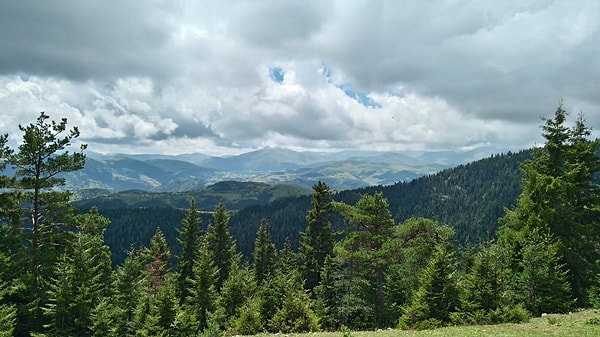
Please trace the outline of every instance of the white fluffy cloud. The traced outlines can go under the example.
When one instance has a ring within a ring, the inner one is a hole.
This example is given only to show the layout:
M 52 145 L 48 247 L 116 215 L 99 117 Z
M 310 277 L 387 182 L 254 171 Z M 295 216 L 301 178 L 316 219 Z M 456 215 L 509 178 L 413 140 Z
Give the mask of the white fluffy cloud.
M 472 148 L 487 145 L 503 149 L 526 148 L 539 141 L 539 116 L 550 116 L 561 98 L 572 113 L 584 112 L 591 127 L 600 126 L 600 96 L 596 93 L 600 83 L 600 5 L 596 1 L 444 2 L 404 1 L 234 1 L 113 1 L 93 3 L 63 0 L 47 4 L 28 0 L 0 3 L 0 123 L 0 130 L 18 136 L 18 124 L 31 123 L 42 110 L 56 118 L 67 117 L 81 132 L 91 151 L 230 154 L 268 146 L 284 146 L 297 149 L 356 148 L 391 150 Z

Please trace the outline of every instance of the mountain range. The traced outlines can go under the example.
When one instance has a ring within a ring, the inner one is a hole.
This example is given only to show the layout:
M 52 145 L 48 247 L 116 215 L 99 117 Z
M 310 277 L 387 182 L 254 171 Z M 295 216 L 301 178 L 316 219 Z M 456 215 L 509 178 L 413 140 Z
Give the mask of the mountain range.
M 178 155 L 142 154 L 104 154 L 87 152 L 86 166 L 81 170 L 66 174 L 68 189 L 92 196 L 127 190 L 139 190 L 153 192 L 177 192 L 201 189 L 221 181 L 249 181 L 270 184 L 284 184 L 310 187 L 317 181 L 327 181 L 331 189 L 340 190 L 358 188 L 367 186 L 386 185 L 404 181 L 409 181 L 418 177 L 435 173 L 445 168 L 479 159 L 495 153 L 495 149 L 485 148 L 463 152 L 413 152 L 408 154 L 396 152 L 358 151 L 323 152 L 302 152 L 279 148 L 267 148 L 234 156 L 214 157 L 199 153 Z

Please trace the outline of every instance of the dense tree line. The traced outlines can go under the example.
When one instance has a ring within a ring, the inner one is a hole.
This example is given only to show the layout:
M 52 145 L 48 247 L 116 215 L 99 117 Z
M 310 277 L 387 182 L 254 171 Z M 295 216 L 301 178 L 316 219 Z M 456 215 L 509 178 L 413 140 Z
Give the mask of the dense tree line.
M 7 147 L 7 135 L 0 137 L 0 165 L 16 167 L 14 177 L 0 176 L 2 187 L 0 213 L 0 334 L 10 336 L 211 336 L 226 333 L 291 332 L 398 327 L 408 329 L 433 328 L 453 324 L 487 324 L 524 321 L 543 312 L 565 312 L 577 306 L 600 305 L 600 246 L 600 192 L 596 179 L 600 171 L 599 140 L 588 140 L 591 133 L 581 115 L 572 127 L 566 127 L 566 113 L 560 105 L 552 118 L 545 119 L 542 127 L 546 145 L 533 151 L 520 166 L 522 191 L 507 207 L 499 223 L 498 241 L 481 235 L 470 250 L 459 249 L 469 233 L 458 236 L 456 230 L 432 217 L 398 215 L 398 209 L 381 187 L 335 194 L 324 182 L 315 183 L 310 199 L 293 207 L 284 202 L 273 205 L 283 210 L 277 217 L 255 218 L 261 209 L 255 208 L 251 221 L 252 250 L 244 259 L 233 231 L 233 216 L 222 201 L 210 214 L 199 210 L 192 199 L 185 211 L 157 216 L 147 245 L 139 242 L 130 248 L 122 262 L 115 264 L 104 237 L 113 224 L 96 207 L 80 215 L 68 204 L 69 192 L 57 192 L 52 188 L 65 182 L 56 175 L 81 168 L 86 158 L 81 151 L 70 153 L 66 149 L 79 134 L 77 128 L 66 130 L 66 120 L 48 122 L 49 117 L 42 112 L 36 123 L 21 128 L 24 142 L 15 151 Z M 432 186 L 427 198 L 435 198 L 454 211 L 460 207 L 452 201 L 454 196 L 480 192 L 469 186 L 470 179 L 492 180 L 486 192 L 510 195 L 511 186 L 501 186 L 494 178 L 512 176 L 510 154 L 499 160 L 472 164 L 493 167 L 476 178 L 446 170 L 442 185 Z M 277 245 L 272 229 L 296 218 L 302 212 L 304 224 L 297 234 L 291 225 L 287 231 L 279 231 L 284 244 Z M 178 218 L 178 226 L 160 224 L 170 217 Z M 418 208 L 425 200 L 417 199 L 413 204 Z M 140 212 L 152 212 L 153 208 L 139 208 Z M 485 192 L 475 197 L 485 201 Z M 434 208 L 423 207 L 423 212 L 431 212 Z

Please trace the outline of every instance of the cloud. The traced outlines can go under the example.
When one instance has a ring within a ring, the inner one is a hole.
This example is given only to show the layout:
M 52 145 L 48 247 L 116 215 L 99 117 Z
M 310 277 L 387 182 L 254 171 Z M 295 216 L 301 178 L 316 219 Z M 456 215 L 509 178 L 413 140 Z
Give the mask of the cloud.
M 64 116 L 82 131 L 82 141 L 90 143 L 90 150 L 124 152 L 203 152 L 213 154 L 237 153 L 266 146 L 283 146 L 299 149 L 458 149 L 489 145 L 517 150 L 540 142 L 539 117 L 551 115 L 561 98 L 574 115 L 583 110 L 590 125 L 599 128 L 600 88 L 600 4 L 592 0 L 496 2 L 356 1 L 192 1 L 122 1 L 86 2 L 61 0 L 50 3 L 25 0 L 0 2 L 0 110 L 0 130 L 18 135 L 18 125 L 32 122 L 42 110 L 57 118 Z

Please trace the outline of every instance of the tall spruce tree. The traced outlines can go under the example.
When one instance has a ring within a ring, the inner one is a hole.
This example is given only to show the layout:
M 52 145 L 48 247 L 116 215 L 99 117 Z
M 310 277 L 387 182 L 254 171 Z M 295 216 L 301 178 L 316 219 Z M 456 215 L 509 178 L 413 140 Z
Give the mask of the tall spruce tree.
M 44 308 L 47 316 L 51 317 L 49 326 L 51 335 L 56 336 L 74 335 L 79 336 L 92 336 L 92 314 L 103 299 L 112 295 L 112 271 L 109 247 L 104 244 L 104 230 L 110 221 L 98 214 L 97 209 L 93 208 L 90 213 L 78 216 L 74 219 L 78 231 L 75 235 L 72 246 L 73 250 L 66 252 L 56 266 L 56 276 L 53 280 L 48 291 L 49 304 Z
M 254 262 L 253 267 L 254 274 L 257 284 L 261 284 L 274 276 L 276 268 L 276 249 L 270 235 L 268 222 L 263 218 L 257 232 L 253 257 Z
M 169 264 L 171 253 L 163 233 L 158 227 L 150 242 L 150 247 L 145 249 L 142 253 L 147 262 L 146 269 L 145 290 L 142 294 L 136 312 L 135 322 L 137 330 L 136 335 L 152 336 L 159 335 L 171 331 L 171 326 L 175 321 L 178 303 L 176 295 L 175 284 L 175 280 Z
M 314 306 L 312 298 L 308 296 L 304 288 L 304 283 L 298 265 L 298 256 L 292 249 L 289 240 L 286 240 L 283 248 L 279 254 L 279 259 L 278 268 L 275 275 L 272 288 L 277 294 L 271 299 L 275 305 L 276 309 L 272 317 L 267 317 L 269 320 L 269 328 L 271 331 L 292 332 L 305 332 L 319 330 L 318 319 L 314 311 Z
M 338 258 L 327 256 L 324 262 L 321 274 L 321 282 L 314 289 L 314 299 L 316 297 L 315 310 L 320 319 L 321 327 L 326 330 L 338 330 L 341 326 L 343 319 L 340 312 L 343 302 L 344 290 L 342 266 Z
M 308 224 L 304 232 L 300 233 L 300 245 L 299 249 L 303 275 L 306 289 L 311 290 L 319 284 L 321 269 L 323 268 L 326 257 L 332 255 L 335 241 L 334 235 L 329 217 L 333 214 L 334 210 L 332 204 L 332 191 L 326 183 L 320 181 L 313 186 L 314 193 L 311 198 L 311 208 L 308 212 L 306 217 Z
M 545 147 L 533 149 L 532 159 L 521 164 L 522 180 L 522 192 L 514 209 L 506 211 L 505 217 L 501 219 L 501 227 L 499 231 L 500 242 L 512 247 L 517 262 L 521 259 L 520 253 L 531 230 L 536 228 L 545 233 L 549 233 L 560 242 L 562 260 L 569 271 L 569 280 L 572 286 L 573 298 L 577 298 L 579 305 L 585 305 L 588 297 L 587 293 L 598 270 L 596 262 L 600 257 L 600 251 L 596 248 L 600 238 L 600 190 L 596 180 L 600 171 L 600 156 L 598 152 L 600 140 L 589 140 L 590 131 L 581 115 L 571 129 L 566 124 L 566 112 L 561 103 L 556 110 L 553 118 L 544 120 L 542 136 L 546 139 Z M 518 264 L 514 263 L 516 269 L 520 268 Z
M 190 294 L 189 290 L 194 276 L 194 266 L 197 262 L 200 248 L 199 245 L 201 239 L 200 230 L 201 219 L 194 199 L 190 200 L 190 206 L 186 213 L 186 215 L 181 224 L 181 228 L 177 230 L 178 234 L 177 241 L 181 247 L 181 252 L 178 257 L 177 272 L 177 294 L 181 305 Z
M 233 259 L 236 254 L 236 244 L 229 230 L 229 215 L 226 209 L 223 200 L 217 206 L 214 212 L 214 224 L 208 227 L 207 232 L 207 240 L 208 248 L 212 256 L 213 262 L 219 273 L 216 284 L 216 288 L 219 293 L 223 284 L 229 275 L 229 270 L 231 266 Z
M 217 295 L 216 286 L 217 279 L 219 274 L 212 260 L 212 256 L 209 251 L 206 237 L 203 237 L 197 251 L 198 260 L 194 265 L 194 275 L 191 282 L 190 294 L 185 300 L 186 310 L 190 310 L 194 321 L 197 322 L 196 333 L 202 331 L 208 327 L 209 319 L 209 315 L 216 310 Z
M 138 250 L 130 250 L 123 264 L 118 267 L 115 272 L 114 293 L 112 297 L 107 300 L 111 301 L 102 305 L 107 310 L 113 310 L 117 311 L 114 318 L 108 328 L 116 327 L 121 336 L 134 336 L 138 327 L 136 320 L 136 313 L 142 300 L 146 297 L 147 289 L 147 274 L 145 256 Z M 98 332 L 101 333 L 102 327 L 96 327 Z M 97 313 L 100 315 L 113 316 L 99 313 Z

